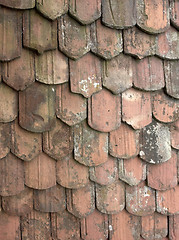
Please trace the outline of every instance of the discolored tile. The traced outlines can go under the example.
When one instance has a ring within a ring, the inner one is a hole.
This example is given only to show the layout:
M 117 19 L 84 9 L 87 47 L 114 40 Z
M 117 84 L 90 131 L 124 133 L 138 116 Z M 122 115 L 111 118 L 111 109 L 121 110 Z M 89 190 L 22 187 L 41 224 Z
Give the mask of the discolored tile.
M 10 150 L 10 133 L 11 123 L 0 123 L 0 159 L 6 157 Z
M 173 148 L 178 149 L 179 149 L 179 120 L 178 120 L 172 124 L 171 129 L 171 144 Z
M 170 8 L 171 12 L 170 13 L 171 22 L 178 30 L 179 28 L 179 4 L 178 0 L 170 0 Z
M 3 5 L 7 7 L 21 9 L 25 9 L 34 8 L 35 6 L 35 0 L 15 0 L 17 1 L 11 0 L 0 0 L 0 4 Z

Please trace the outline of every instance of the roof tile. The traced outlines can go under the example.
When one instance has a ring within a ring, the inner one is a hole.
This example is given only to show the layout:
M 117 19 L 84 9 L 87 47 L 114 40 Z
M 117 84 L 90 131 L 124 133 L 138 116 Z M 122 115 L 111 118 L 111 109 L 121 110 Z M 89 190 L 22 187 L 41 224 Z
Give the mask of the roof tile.
M 171 15 L 170 13 L 171 22 L 178 30 L 179 28 L 179 4 L 178 0 L 170 0 L 170 6 L 171 12 L 170 11 Z
M 17 1 L 11 0 L 0 0 L 0 4 L 3 5 L 7 7 L 21 9 L 25 9 L 34 8 L 35 6 L 35 0 L 15 0 Z
M 169 217 L 169 238 L 172 240 L 177 240 L 179 237 L 179 223 L 178 225 L 179 219 L 179 215 L 173 215 Z
M 10 127 L 11 127 L 10 123 L 0 123 L 0 159 L 3 158 L 9 153 L 10 149 Z
M 178 149 L 179 149 L 179 120 L 178 120 L 175 122 L 174 123 L 171 129 L 171 144 L 173 148 Z

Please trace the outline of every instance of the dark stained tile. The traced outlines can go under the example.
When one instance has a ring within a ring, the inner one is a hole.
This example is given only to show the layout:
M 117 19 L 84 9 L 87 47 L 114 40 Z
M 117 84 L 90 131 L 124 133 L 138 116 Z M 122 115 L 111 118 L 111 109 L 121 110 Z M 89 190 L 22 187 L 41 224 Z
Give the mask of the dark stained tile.
M 11 0 L 0 0 L 0 4 L 5 6 L 7 7 L 21 9 L 27 9 L 34 8 L 35 6 L 35 0 L 15 0 L 17 1 Z
M 179 28 L 179 4 L 178 0 L 170 0 L 170 11 L 171 9 L 170 16 L 171 22 L 178 30 Z
M 178 225 L 179 219 L 179 214 L 177 215 L 173 215 L 169 217 L 169 238 L 172 240 L 177 240 L 179 237 L 179 223 Z
M 11 123 L 0 123 L 0 159 L 6 157 L 10 150 L 10 131 Z
M 175 121 L 171 127 L 171 144 L 173 148 L 178 149 L 179 149 L 179 120 L 176 121 L 176 123 Z

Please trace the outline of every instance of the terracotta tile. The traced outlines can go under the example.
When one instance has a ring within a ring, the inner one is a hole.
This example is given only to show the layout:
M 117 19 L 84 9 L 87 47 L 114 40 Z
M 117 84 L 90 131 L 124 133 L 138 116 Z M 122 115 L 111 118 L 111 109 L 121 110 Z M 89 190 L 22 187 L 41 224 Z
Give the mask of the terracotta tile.
M 175 98 L 179 98 L 179 61 L 164 61 L 165 80 L 166 82 L 166 90 L 169 95 Z
M 83 24 L 89 24 L 93 22 L 100 17 L 101 13 L 101 0 L 79 0 L 81 1 L 75 0 L 70 0 L 69 3 L 69 11 L 72 16 Z
M 123 211 L 117 214 L 111 215 L 111 218 L 109 222 L 109 235 L 111 240 L 135 240 L 140 238 L 140 218 L 136 216 L 129 214 L 127 211 L 123 210 Z
M 156 93 L 153 98 L 153 114 L 156 119 L 162 122 L 164 122 L 169 123 L 167 122 L 172 122 L 176 121 L 179 117 L 179 100 L 176 100 L 167 96 L 163 91 Z
M 154 55 L 155 53 L 156 37 L 152 35 L 150 35 L 142 31 L 135 27 L 124 30 L 124 52 L 127 54 L 129 54 L 141 59 L 147 56 Z
M 179 185 L 169 190 L 163 191 L 157 191 L 156 195 L 157 205 L 157 211 L 162 214 L 172 215 L 173 214 L 179 214 Z
M 144 216 L 152 214 L 155 210 L 155 191 L 150 188 L 151 187 L 146 186 L 145 182 L 143 181 L 136 186 L 132 186 L 126 185 L 126 209 L 129 213 L 140 216 Z
M 118 180 L 113 183 L 106 186 L 98 185 L 96 185 L 96 200 L 97 208 L 100 212 L 108 214 L 115 214 L 123 210 L 125 205 L 125 187 L 122 181 Z
M 18 216 L 10 216 L 6 214 L 3 212 L 1 212 L 0 215 L 0 240 L 11 240 L 11 239 L 15 240 L 19 240 L 20 238 L 20 220 Z
M 74 159 L 72 155 L 70 155 L 68 156 L 62 160 L 57 162 L 57 182 L 64 187 L 74 189 L 84 187 L 89 181 L 88 167 L 85 166 L 80 164 L 76 161 Z
M 90 179 L 95 182 L 101 185 L 107 185 L 113 183 L 117 178 L 117 160 L 109 155 L 108 158 L 108 160 L 104 163 L 98 166 L 94 167 L 90 167 L 89 171 L 90 173 Z
M 39 211 L 44 212 L 56 212 L 65 210 L 66 206 L 65 197 L 65 190 L 63 187 L 59 186 L 55 186 L 45 190 L 35 190 L 34 193 L 34 208 Z
M 154 56 L 150 57 L 147 57 L 141 60 L 136 60 L 133 65 L 133 76 L 134 86 L 140 89 L 148 91 L 152 91 L 162 89 L 165 85 L 164 78 L 163 61 L 160 59 Z
M 157 164 L 160 163 L 165 162 L 171 158 L 170 134 L 169 128 L 168 127 L 157 122 L 153 120 L 153 122 L 149 125 L 143 128 L 140 133 L 139 139 L 140 147 L 140 151 L 139 153 L 141 158 L 146 161 L 153 164 Z
M 152 122 L 152 110 L 150 93 L 144 92 L 132 88 L 122 93 L 122 120 L 126 122 L 130 125 L 135 129 L 140 129 L 144 127 Z
M 35 157 L 39 155 L 39 154 L 42 150 L 42 138 L 41 134 L 36 133 L 32 133 L 25 130 L 20 127 L 18 123 L 18 120 L 15 120 L 11 125 L 11 152 L 19 158 L 26 161 L 30 161 L 31 160 Z
M 68 64 L 68 60 L 66 56 L 59 51 L 57 50 L 51 50 L 53 51 L 48 51 L 41 55 L 35 55 L 35 62 L 36 80 L 38 81 L 47 84 L 60 84 L 68 81 L 69 77 Z
M 17 116 L 18 110 L 18 97 L 17 92 L 12 89 L 6 85 L 2 83 L 0 85 L 0 97 L 1 95 L 0 102 L 0 122 L 10 122 L 14 120 Z
M 0 123 L 0 159 L 3 158 L 9 153 L 10 149 L 10 127 L 11 127 L 10 123 Z
M 21 127 L 29 131 L 36 132 L 41 132 L 50 130 L 54 124 L 55 116 L 55 90 L 54 86 L 50 86 L 36 82 L 29 87 L 23 91 L 19 93 L 19 123 Z
M 92 129 L 87 125 L 85 121 L 84 120 L 81 124 L 77 125 L 74 126 L 74 158 L 79 162 L 87 166 L 96 166 L 101 164 L 107 161 L 108 159 L 108 134 L 106 133 L 101 133 Z
M 87 240 L 93 240 L 95 239 L 106 240 L 108 235 L 108 216 L 100 213 L 99 211 L 95 210 L 94 211 L 94 212 L 85 218 L 81 220 L 81 231 L 82 239 Z
M 91 51 L 103 58 L 106 59 L 110 59 L 118 55 L 123 51 L 123 47 L 122 32 L 117 30 L 111 29 L 101 24 L 100 20 L 97 21 L 91 25 L 91 39 L 92 43 L 91 47 Z
M 155 212 L 154 214 L 147 216 L 142 217 L 141 220 L 142 229 L 141 234 L 143 238 L 147 240 L 152 239 L 162 239 L 167 236 L 168 230 L 168 226 L 167 217 L 158 213 Z
M 179 28 L 179 4 L 178 0 L 170 0 L 170 8 L 171 12 L 170 13 L 171 22 L 178 30 Z
M 78 189 L 67 189 L 67 210 L 75 216 L 79 218 L 81 218 L 85 217 L 94 211 L 95 207 L 94 190 L 94 185 L 91 183 L 86 186 L 86 187 Z
M 119 127 L 121 123 L 121 96 L 119 95 L 114 95 L 109 91 L 106 89 L 104 89 L 98 93 L 93 95 L 88 101 L 88 124 L 94 129 L 103 132 L 109 132 L 119 128 Z
M 23 17 L 23 45 L 28 48 L 34 49 L 38 51 L 38 53 L 42 53 L 47 50 L 52 50 L 57 48 L 57 21 L 50 21 L 43 17 L 34 10 L 29 10 L 31 11 L 25 11 Z
M 79 93 L 88 98 L 89 97 L 94 93 L 99 91 L 102 89 L 101 78 L 102 73 L 101 66 L 101 62 L 99 58 L 94 55 L 90 53 L 88 53 L 77 61 L 71 60 L 70 61 L 70 77 L 71 91 L 75 93 Z
M 131 87 L 132 87 L 133 71 L 132 67 L 133 65 L 133 60 L 131 56 L 127 56 L 121 53 L 121 54 L 114 58 L 110 60 L 106 61 L 103 62 L 103 86 L 110 90 L 111 91 L 115 94 L 118 94 L 122 92 Z
M 24 190 L 24 166 L 22 161 L 13 155 L 14 154 L 9 153 L 6 157 L 0 160 L 0 195 L 3 196 L 10 196 L 15 195 L 19 193 Z
M 135 0 L 134 1 L 132 0 L 115 0 L 111 2 L 112 1 L 108 0 L 106 1 L 102 1 L 102 20 L 104 23 L 106 25 L 113 28 L 121 29 L 130 27 L 135 25 L 136 23 L 136 5 Z
M 68 1 L 66 0 L 49 0 L 51 1 L 36 0 L 36 6 L 37 10 L 41 12 L 44 16 L 52 20 L 54 20 L 58 17 L 60 17 L 60 16 L 68 11 Z
M 146 0 L 137 0 L 137 25 L 145 31 L 151 34 L 159 33 L 163 32 L 169 27 L 170 23 L 169 8 L 169 4 L 168 0 L 167 1 L 159 0 L 150 1 L 150 2 Z
M 117 130 L 110 132 L 110 136 L 109 138 L 110 142 L 110 146 L 109 151 L 111 155 L 115 157 L 122 158 L 126 159 L 131 158 L 137 155 L 139 151 L 138 140 L 138 132 L 133 130 L 131 127 L 126 124 L 122 123 L 120 127 Z
M 2 205 L 3 209 L 6 213 L 10 215 L 23 216 L 27 214 L 32 211 L 33 207 L 33 190 L 32 190 L 29 188 L 25 188 L 22 192 L 17 195 L 7 197 L 3 197 L 2 200 Z
M 175 121 L 177 122 L 174 122 L 172 127 L 171 128 L 171 144 L 173 148 L 178 149 L 179 149 L 179 120 Z
M 134 157 L 136 158 L 133 158 L 125 160 L 121 159 L 118 161 L 119 171 L 119 178 L 125 182 L 132 186 L 138 185 L 141 181 L 146 179 L 146 164 L 138 157 Z
M 41 154 L 29 162 L 25 162 L 24 164 L 25 168 L 25 183 L 28 187 L 36 189 L 46 189 L 56 185 L 56 176 L 55 161 L 42 152 Z
M 15 0 L 17 1 L 11 0 L 0 0 L 0 4 L 3 5 L 7 7 L 21 9 L 25 9 L 34 8 L 35 6 L 35 0 Z
M 179 215 L 172 215 L 174 216 L 170 216 L 169 219 L 169 236 L 170 240 L 177 240 L 179 237 L 179 223 L 178 225 L 179 219 Z
M 71 153 L 73 149 L 73 142 L 72 129 L 67 125 L 58 119 L 56 119 L 53 129 L 47 132 L 44 132 L 43 135 L 43 149 L 45 153 L 46 153 L 53 158 L 57 160 L 61 160 L 62 159 Z
M 178 59 L 179 57 L 179 32 L 175 29 L 172 27 L 171 26 L 168 30 L 163 33 L 158 35 L 157 40 L 156 46 L 157 44 L 156 51 L 156 55 L 162 58 L 169 59 Z
M 158 190 L 166 190 L 175 187 L 177 184 L 177 156 L 175 152 L 173 150 L 172 152 L 172 156 L 167 162 L 157 165 L 158 166 L 152 165 L 148 165 L 148 175 L 147 173 L 148 186 Z
M 85 98 L 80 95 L 72 93 L 70 91 L 68 83 L 65 84 L 57 86 L 56 93 L 56 111 L 57 117 L 70 126 L 74 125 L 81 122 L 82 120 L 86 119 L 87 115 L 87 109 L 86 111 L 87 106 L 87 102 Z
M 58 27 L 59 47 L 61 51 L 67 55 L 69 57 L 73 59 L 77 59 L 81 57 L 88 52 L 89 52 L 90 48 L 89 40 L 90 38 L 90 31 L 89 26 L 83 26 L 66 14 L 59 19 L 58 26 Z

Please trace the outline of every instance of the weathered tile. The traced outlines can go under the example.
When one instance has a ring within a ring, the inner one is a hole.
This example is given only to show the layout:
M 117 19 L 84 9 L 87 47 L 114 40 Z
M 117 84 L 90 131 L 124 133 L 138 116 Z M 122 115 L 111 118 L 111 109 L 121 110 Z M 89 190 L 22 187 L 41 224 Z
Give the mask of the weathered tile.
M 42 53 L 47 50 L 52 50 L 57 48 L 57 21 L 50 21 L 43 17 L 39 14 L 33 9 L 34 10 L 25 11 L 23 17 L 23 45 L 28 48 L 34 49 L 38 51 L 38 53 Z
M 121 123 L 121 96 L 119 95 L 114 95 L 109 91 L 106 89 L 104 89 L 98 93 L 94 94 L 88 101 L 88 124 L 94 129 L 103 132 L 109 132 L 119 128 L 119 127 Z
M 72 16 L 76 19 L 83 24 L 90 24 L 100 17 L 101 13 L 101 0 L 80 0 L 82 1 L 74 0 L 70 0 L 69 3 L 69 11 Z
M 169 128 L 166 126 L 159 123 L 155 121 L 154 120 L 151 124 L 143 128 L 140 133 L 139 139 L 140 147 L 140 151 L 139 153 L 141 158 L 146 161 L 153 164 L 157 164 L 160 163 L 165 162 L 171 158 L 170 134 Z
M 85 121 L 84 120 L 81 124 L 77 125 L 74 126 L 74 158 L 79 162 L 87 166 L 96 166 L 101 164 L 107 161 L 108 159 L 108 134 L 99 132 L 92 129 L 87 125 Z
M 141 59 L 147 56 L 153 55 L 155 54 L 156 44 L 156 37 L 152 35 L 146 34 L 148 33 L 143 32 L 136 27 L 132 27 L 134 28 L 131 28 L 124 30 L 124 52 L 127 54 L 129 54 Z
M 118 161 L 119 171 L 119 178 L 130 185 L 130 186 L 134 186 L 139 184 L 141 181 L 146 179 L 146 164 L 138 157 L 134 157 L 136 158 L 133 158 L 125 160 L 121 159 Z
M 54 86 L 50 86 L 36 82 L 35 82 L 29 87 L 20 93 L 19 91 L 19 123 L 21 127 L 27 130 L 34 132 L 42 132 L 50 130 L 54 124 L 55 114 L 55 90 Z
M 174 215 L 169 217 L 169 236 L 170 240 L 177 240 L 179 237 L 179 223 L 178 225 L 179 219 L 179 213 L 178 215 Z
M 35 55 L 35 64 L 36 80 L 43 83 L 48 84 L 60 84 L 68 81 L 69 78 L 68 61 L 67 57 L 64 54 L 57 50 L 51 50 L 53 51 L 48 51 L 41 55 Z
M 122 120 L 126 122 L 130 125 L 135 129 L 140 129 L 144 127 L 152 122 L 152 113 L 151 98 L 150 93 L 144 92 L 132 88 L 130 89 L 129 89 L 123 93 L 122 94 Z
M 62 160 L 57 162 L 57 167 L 56 165 L 57 171 L 57 182 L 61 185 L 66 188 L 74 189 L 84 187 L 87 183 L 88 185 L 89 180 L 88 167 L 84 166 L 85 165 L 79 164 L 73 157 L 71 153 L 69 156 L 68 156 Z
M 96 185 L 96 200 L 97 208 L 100 212 L 108 214 L 115 214 L 123 210 L 125 205 L 125 191 L 124 184 L 122 181 L 118 180 L 113 183 L 106 186 L 98 185 Z
M 9 153 L 6 157 L 0 160 L 0 195 L 3 196 L 10 196 L 15 195 L 19 193 L 24 190 L 24 166 L 22 161 L 13 155 L 14 154 Z
M 65 189 L 62 187 L 58 185 L 55 186 L 48 189 L 42 190 L 35 190 L 34 193 L 34 209 L 35 209 L 42 212 L 56 212 L 65 210 L 66 206 L 65 197 Z
M 3 158 L 9 153 L 10 149 L 10 131 L 11 123 L 0 123 L 0 159 Z
M 56 91 L 56 103 L 57 101 L 56 107 L 56 111 L 57 117 L 70 126 L 74 125 L 81 122 L 82 120 L 86 119 L 87 115 L 87 103 L 86 99 L 82 96 L 77 94 L 71 93 L 70 88 L 69 90 L 69 85 L 67 82 L 66 84 L 58 85 Z
M 97 20 L 96 22 L 91 25 L 91 39 L 92 43 L 91 47 L 91 51 L 103 58 L 106 59 L 110 59 L 118 55 L 123 51 L 123 47 L 122 32 L 117 30 L 111 29 L 101 24 L 100 20 Z
M 176 121 L 176 123 L 175 121 L 171 127 L 171 144 L 173 148 L 178 149 L 179 149 L 179 120 Z
M 27 9 L 34 8 L 35 6 L 35 0 L 15 0 L 17 1 L 11 0 L 0 0 L 0 4 L 5 6 L 7 7 L 21 9 Z
M 99 91 L 102 89 L 101 78 L 102 72 L 101 67 L 101 63 L 100 59 L 93 54 L 89 53 L 84 56 L 78 60 L 74 61 L 75 60 L 70 60 L 70 79 L 71 91 L 75 93 L 79 93 L 88 98 L 89 97 L 94 93 Z
M 117 130 L 110 132 L 109 142 L 110 140 L 109 150 L 110 154 L 115 157 L 127 159 L 133 157 L 134 157 L 138 154 L 139 150 L 138 141 L 138 132 L 134 130 L 129 126 L 126 124 L 122 123 L 120 127 Z
M 46 189 L 52 187 L 56 185 L 56 175 L 55 160 L 52 159 L 45 154 L 43 153 L 42 153 L 29 162 L 24 162 L 25 170 L 25 183 L 28 187 L 36 189 Z
M 170 0 L 170 16 L 171 22 L 178 30 L 179 28 L 179 1 L 177 0 Z
M 69 57 L 73 59 L 77 59 L 81 57 L 88 52 L 89 52 L 90 48 L 89 40 L 90 38 L 90 31 L 89 26 L 83 26 L 66 14 L 66 15 L 60 17 L 58 24 L 58 28 L 59 46 L 60 50 L 64 53 Z

